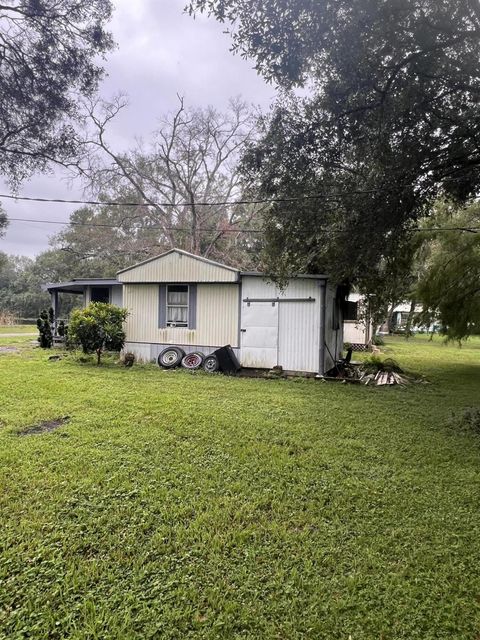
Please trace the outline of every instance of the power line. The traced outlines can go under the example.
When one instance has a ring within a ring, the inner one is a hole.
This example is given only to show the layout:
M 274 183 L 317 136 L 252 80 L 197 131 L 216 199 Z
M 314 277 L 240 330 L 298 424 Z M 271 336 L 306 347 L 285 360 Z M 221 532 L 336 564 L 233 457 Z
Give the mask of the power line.
M 385 189 L 371 189 L 369 190 L 353 190 L 348 192 L 329 194 L 310 194 L 302 196 L 280 198 L 248 199 L 243 200 L 209 201 L 200 201 L 192 203 L 196 206 L 223 206 L 232 205 L 255 204 L 282 203 L 313 199 L 323 199 L 329 201 L 336 200 L 353 195 L 366 195 L 385 191 Z M 0 198 L 32 202 L 70 204 L 77 204 L 101 206 L 138 207 L 150 207 L 154 206 L 165 207 L 173 207 L 192 206 L 190 202 L 179 203 L 163 202 L 150 202 L 152 203 L 138 202 L 102 201 L 88 200 L 73 200 L 54 198 L 46 198 L 22 196 L 17 196 L 10 194 L 0 194 Z
M 123 227 L 123 224 L 99 223 L 89 223 L 49 220 L 42 220 L 22 218 L 15 218 L 9 217 L 8 221 L 48 224 L 94 228 L 106 228 L 119 229 Z M 419 228 L 411 228 L 410 231 L 421 232 L 433 232 L 456 231 L 475 233 L 480 232 L 480 227 L 441 227 Z M 264 230 L 245 228 L 217 229 L 201 228 L 197 228 L 196 231 L 210 232 L 235 233 L 264 233 Z M 136 225 L 136 229 L 154 230 L 191 232 L 192 228 L 172 227 L 167 227 L 159 225 Z M 347 230 L 318 228 L 316 231 L 326 233 L 343 233 L 349 231 Z
M 21 218 L 14 218 L 8 217 L 9 221 L 29 222 L 33 223 L 52 224 L 71 226 L 76 226 L 92 228 L 122 228 L 123 224 L 115 224 L 99 223 L 97 224 L 65 221 L 45 220 L 41 220 Z M 159 225 L 141 225 L 134 227 L 137 229 L 170 231 L 193 232 L 191 228 L 172 227 L 167 227 Z M 263 230 L 253 229 L 218 229 L 196 228 L 197 231 L 214 232 L 249 233 L 263 233 Z

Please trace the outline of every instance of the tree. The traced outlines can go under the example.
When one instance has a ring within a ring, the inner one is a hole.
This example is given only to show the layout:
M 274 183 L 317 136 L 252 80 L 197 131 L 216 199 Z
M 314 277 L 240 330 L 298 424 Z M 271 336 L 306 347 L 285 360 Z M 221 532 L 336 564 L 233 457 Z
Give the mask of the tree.
M 442 332 L 448 339 L 461 340 L 472 334 L 480 332 L 480 202 L 460 210 L 455 205 L 442 203 L 437 205 L 431 221 L 426 225 L 425 238 L 429 253 L 424 272 L 420 277 L 415 292 L 419 300 L 424 304 L 423 322 L 429 324 L 439 318 Z M 445 227 L 465 229 L 464 231 L 427 231 L 431 228 Z M 477 228 L 476 232 L 468 230 Z
M 111 304 L 94 302 L 85 308 L 74 310 L 71 315 L 68 327 L 68 343 L 73 346 L 81 346 L 84 353 L 97 353 L 97 365 L 99 365 L 101 357 L 103 351 L 120 351 L 123 347 L 126 335 L 123 329 L 123 324 L 128 314 L 128 310 Z
M 108 141 L 108 124 L 126 104 L 121 97 L 112 103 L 101 102 L 91 106 L 90 115 L 94 130 L 86 141 L 91 150 L 90 163 L 84 172 L 92 191 L 101 199 L 125 202 L 137 202 L 141 205 L 136 208 L 125 206 L 115 213 L 112 206 L 100 214 L 98 208 L 93 212 L 96 220 L 100 221 L 106 217 L 120 225 L 114 235 L 123 248 L 151 255 L 176 246 L 203 256 L 247 267 L 253 266 L 258 258 L 256 234 L 244 234 L 245 228 L 258 229 L 257 217 L 260 207 L 243 203 L 244 184 L 238 168 L 239 155 L 255 134 L 252 115 L 246 104 L 239 99 L 231 100 L 227 113 L 221 113 L 211 107 L 200 109 L 187 108 L 180 97 L 177 111 L 161 119 L 160 128 L 152 134 L 149 147 L 140 144 L 131 151 L 123 154 L 115 151 Z M 69 231 L 62 235 L 68 246 L 72 246 L 73 236 L 86 235 L 84 231 Z
M 50 161 L 68 163 L 78 152 L 78 138 L 73 127 L 79 116 L 79 97 L 93 95 L 102 73 L 97 61 L 114 45 L 110 35 L 104 31 L 104 25 L 111 15 L 111 0 L 93 0 L 86 2 L 75 0 L 5 0 L 0 7 L 0 94 L 2 98 L 0 105 L 0 173 L 4 175 L 15 185 L 36 170 L 44 170 Z
M 37 318 L 41 310 L 50 306 L 50 295 L 41 288 L 47 283 L 69 280 L 74 277 L 79 277 L 91 275 L 82 270 L 82 266 L 76 257 L 64 251 L 58 250 L 49 250 L 40 254 L 34 259 L 17 256 L 5 256 L 3 267 L 0 254 L 0 311 L 8 311 L 21 318 Z M 73 294 L 62 294 L 62 313 L 68 314 L 73 307 L 81 302 L 81 298 Z
M 258 71 L 286 91 L 265 123 L 265 135 L 250 151 L 245 162 L 247 176 L 254 181 L 261 195 L 284 201 L 273 204 L 266 214 L 268 261 L 276 271 L 327 270 L 339 278 L 361 280 L 385 258 L 396 254 L 397 244 L 428 211 L 436 198 L 446 195 L 464 203 L 480 189 L 480 11 L 478 0 L 383 0 L 337 0 L 273 0 L 259 5 L 255 0 L 191 0 L 190 11 L 203 10 L 232 25 L 233 47 L 244 55 L 255 58 Z M 296 86 L 306 87 L 302 97 L 289 91 Z
M 4 236 L 5 234 L 6 229 L 8 225 L 8 219 L 0 203 L 0 238 Z

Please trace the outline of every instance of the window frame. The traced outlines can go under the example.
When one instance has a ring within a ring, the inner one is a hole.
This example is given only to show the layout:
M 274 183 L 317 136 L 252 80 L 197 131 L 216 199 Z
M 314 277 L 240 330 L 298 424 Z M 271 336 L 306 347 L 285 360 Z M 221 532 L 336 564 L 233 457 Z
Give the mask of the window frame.
M 190 326 L 190 295 L 191 293 L 189 284 L 177 283 L 173 283 L 169 284 L 166 284 L 165 297 L 165 322 L 166 328 L 175 328 L 188 329 Z M 187 305 L 173 304 L 169 304 L 169 289 L 175 287 L 185 287 L 187 295 Z M 169 308 L 179 308 L 186 309 L 187 313 L 186 315 L 187 319 L 185 324 L 179 324 L 176 322 L 168 320 L 169 314 Z

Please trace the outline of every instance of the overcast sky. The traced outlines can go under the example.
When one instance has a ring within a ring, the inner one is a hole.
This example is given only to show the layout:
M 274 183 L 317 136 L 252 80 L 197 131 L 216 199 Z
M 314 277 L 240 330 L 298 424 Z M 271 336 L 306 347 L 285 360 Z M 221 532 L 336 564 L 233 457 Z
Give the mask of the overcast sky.
M 230 97 L 240 95 L 249 102 L 266 109 L 275 95 L 274 87 L 266 84 L 256 73 L 251 62 L 230 53 L 231 40 L 222 26 L 212 19 L 201 16 L 194 19 L 182 12 L 186 0 L 114 0 L 115 10 L 110 27 L 117 44 L 117 49 L 109 54 L 105 66 L 108 75 L 101 85 L 100 94 L 107 99 L 120 91 L 128 93 L 129 105 L 115 124 L 110 139 L 117 148 L 128 148 L 138 136 L 148 139 L 148 134 L 156 128 L 157 118 L 176 107 L 178 93 L 184 96 L 187 105 L 205 106 L 210 104 L 224 110 Z M 48 248 L 48 239 L 62 226 L 39 223 L 24 223 L 12 221 L 4 238 L 0 240 L 0 251 L 11 254 L 33 256 Z M 46 176 L 38 175 L 22 186 L 21 195 L 51 198 L 82 199 L 82 184 L 69 185 L 61 173 Z M 75 207 L 71 205 L 17 202 L 4 200 L 3 205 L 9 217 L 66 221 Z M 8 187 L 0 181 L 0 193 L 8 193 Z

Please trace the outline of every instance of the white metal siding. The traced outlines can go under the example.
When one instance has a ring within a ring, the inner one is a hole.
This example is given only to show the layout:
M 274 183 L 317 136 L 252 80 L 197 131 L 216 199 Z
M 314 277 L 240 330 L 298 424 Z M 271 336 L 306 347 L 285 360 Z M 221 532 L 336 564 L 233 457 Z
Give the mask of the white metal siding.
M 124 288 L 120 285 L 115 285 L 111 287 L 110 301 L 113 304 L 121 307 L 123 303 L 123 294 L 122 289 Z
M 345 343 L 360 344 L 367 344 L 368 340 L 367 335 L 365 324 L 360 321 L 344 321 L 343 334 L 343 340 Z
M 318 372 L 320 367 L 320 319 L 321 289 L 317 280 L 299 278 L 290 280 L 285 290 L 281 290 L 275 283 L 266 281 L 260 277 L 244 276 L 242 280 L 242 299 L 269 298 L 280 298 L 273 307 L 271 302 L 249 302 L 242 302 L 241 328 L 246 330 L 242 334 L 241 365 L 253 367 L 270 367 L 278 364 L 287 370 L 311 372 Z M 314 301 L 282 302 L 281 298 L 314 298 Z
M 315 372 L 319 372 L 319 337 L 320 327 L 319 320 L 320 316 L 317 302 L 313 303 L 302 302 L 296 303 L 280 303 L 279 308 L 279 363 L 285 370 Z M 317 297 L 320 293 L 320 288 L 318 288 Z
M 237 271 L 181 253 L 173 252 L 164 255 L 128 270 L 118 274 L 118 278 L 121 282 L 130 283 L 172 283 L 179 282 L 183 283 L 196 282 L 235 282 L 239 279 Z
M 218 347 L 228 344 L 234 347 L 238 345 L 238 285 L 232 284 L 198 284 L 197 289 L 197 314 L 195 330 L 178 327 L 159 328 L 159 284 L 125 284 L 124 289 L 124 305 L 130 312 L 126 322 L 127 342 L 181 345 L 205 345 Z

